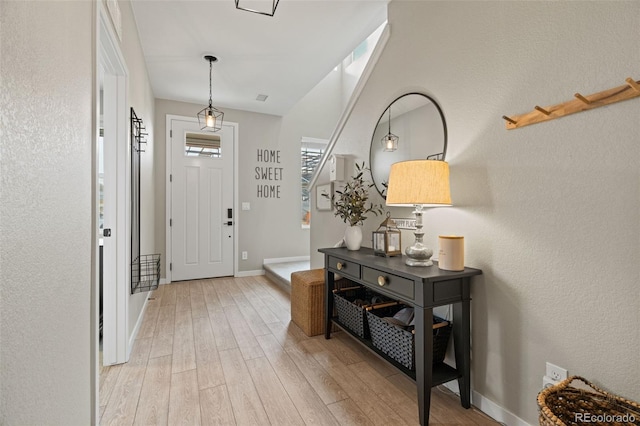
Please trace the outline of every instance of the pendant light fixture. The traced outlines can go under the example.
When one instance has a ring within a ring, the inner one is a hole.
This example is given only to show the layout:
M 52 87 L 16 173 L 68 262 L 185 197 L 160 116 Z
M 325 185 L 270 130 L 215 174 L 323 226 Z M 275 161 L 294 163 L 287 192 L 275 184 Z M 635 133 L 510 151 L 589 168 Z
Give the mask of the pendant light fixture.
M 240 0 L 235 0 L 236 9 L 242 10 L 259 14 L 273 17 L 275 13 L 277 7 L 280 0 Z M 241 1 L 246 6 L 241 6 L 240 3 Z M 249 4 L 254 7 L 247 7 L 246 4 Z
M 216 132 L 222 129 L 222 126 L 224 113 L 212 106 L 212 63 L 217 61 L 217 57 L 210 55 L 205 55 L 204 59 L 208 61 L 210 66 L 209 79 L 209 105 L 202 110 L 197 115 L 201 129 Z
M 399 137 L 391 133 L 391 117 L 390 106 L 388 109 L 389 113 L 388 130 L 388 134 L 384 136 L 381 140 L 382 147 L 384 152 L 392 152 L 397 150 L 398 146 Z

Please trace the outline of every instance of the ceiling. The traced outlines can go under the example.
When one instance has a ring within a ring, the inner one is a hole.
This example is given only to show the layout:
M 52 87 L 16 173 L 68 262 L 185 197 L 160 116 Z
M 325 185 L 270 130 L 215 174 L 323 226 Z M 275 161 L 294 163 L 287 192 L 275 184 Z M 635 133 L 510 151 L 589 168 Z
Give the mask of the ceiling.
M 234 0 L 133 0 L 132 5 L 152 88 L 156 98 L 187 102 L 207 106 L 209 97 L 209 62 L 202 58 L 210 53 L 219 59 L 213 63 L 213 81 L 212 86 L 213 106 L 223 110 L 227 108 L 279 115 L 284 115 L 358 45 L 386 20 L 388 0 L 281 0 L 273 17 L 235 9 Z M 255 99 L 261 94 L 269 96 L 264 103 Z

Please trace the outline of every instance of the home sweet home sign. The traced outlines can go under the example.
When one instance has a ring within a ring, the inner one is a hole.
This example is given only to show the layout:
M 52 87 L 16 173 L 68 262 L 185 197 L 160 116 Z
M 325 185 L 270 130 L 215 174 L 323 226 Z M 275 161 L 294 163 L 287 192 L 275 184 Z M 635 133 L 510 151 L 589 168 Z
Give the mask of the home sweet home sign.
M 280 162 L 280 150 L 257 149 L 257 162 L 261 165 L 255 166 L 255 179 L 258 181 L 257 186 L 257 198 L 280 198 L 281 194 L 281 186 L 279 182 L 283 180 L 283 167 L 279 166 Z

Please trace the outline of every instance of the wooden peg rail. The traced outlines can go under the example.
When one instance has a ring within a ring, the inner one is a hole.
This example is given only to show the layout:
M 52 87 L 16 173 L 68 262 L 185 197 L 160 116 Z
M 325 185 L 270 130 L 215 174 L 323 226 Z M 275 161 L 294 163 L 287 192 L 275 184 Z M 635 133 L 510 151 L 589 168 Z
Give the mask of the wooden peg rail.
M 507 129 L 513 129 L 541 122 L 552 120 L 567 115 L 588 110 L 629 99 L 640 97 L 640 81 L 636 81 L 631 78 L 627 78 L 625 85 L 616 87 L 590 95 L 584 96 L 579 93 L 574 94 L 575 99 L 559 104 L 546 107 L 535 106 L 533 111 L 524 114 L 509 116 L 503 116 Z

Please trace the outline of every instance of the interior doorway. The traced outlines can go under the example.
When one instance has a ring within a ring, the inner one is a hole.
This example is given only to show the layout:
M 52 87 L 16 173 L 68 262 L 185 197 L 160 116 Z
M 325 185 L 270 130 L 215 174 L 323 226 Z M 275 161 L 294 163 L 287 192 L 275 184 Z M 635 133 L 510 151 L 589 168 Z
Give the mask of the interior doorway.
M 128 189 L 129 176 L 127 164 L 128 155 L 126 93 L 127 69 L 115 35 L 112 30 L 108 15 L 101 6 L 98 15 L 98 45 L 96 69 L 96 100 L 97 118 L 96 163 L 94 167 L 96 201 L 96 217 L 94 221 L 97 225 L 95 243 L 98 255 L 95 281 L 97 298 L 96 305 L 103 308 L 96 309 L 96 339 L 97 353 L 102 353 L 95 362 L 104 365 L 123 363 L 127 361 L 129 352 L 127 334 L 127 319 L 128 287 L 130 256 L 129 242 Z

